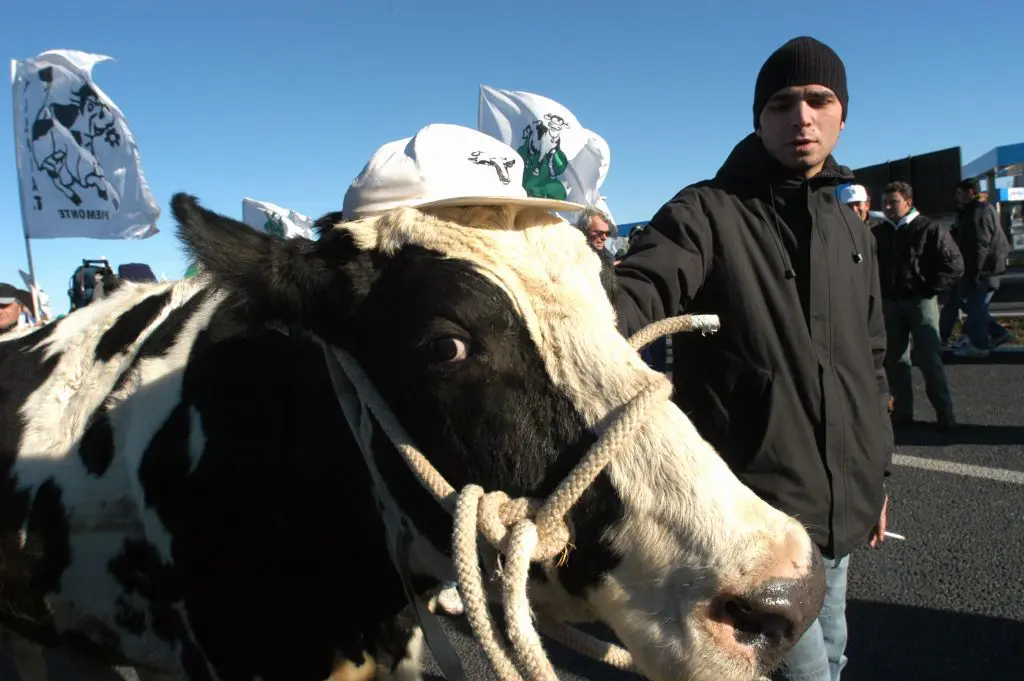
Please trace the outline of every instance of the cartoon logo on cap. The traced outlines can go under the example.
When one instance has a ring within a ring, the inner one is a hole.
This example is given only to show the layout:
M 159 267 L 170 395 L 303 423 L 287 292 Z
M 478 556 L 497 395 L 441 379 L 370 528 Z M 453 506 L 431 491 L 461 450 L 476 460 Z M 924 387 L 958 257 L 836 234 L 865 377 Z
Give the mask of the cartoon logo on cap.
M 515 166 L 516 160 L 503 157 L 496 157 L 481 151 L 475 151 L 470 154 L 468 160 L 479 165 L 488 165 L 494 168 L 502 184 L 506 185 L 510 184 L 511 180 L 508 170 Z

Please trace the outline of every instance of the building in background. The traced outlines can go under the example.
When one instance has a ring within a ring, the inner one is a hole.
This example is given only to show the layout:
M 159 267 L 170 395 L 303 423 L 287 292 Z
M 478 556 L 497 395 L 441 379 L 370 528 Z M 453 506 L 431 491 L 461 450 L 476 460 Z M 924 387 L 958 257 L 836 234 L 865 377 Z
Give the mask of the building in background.
M 880 207 L 884 188 L 889 182 L 902 181 L 909 183 L 914 190 L 914 206 L 923 214 L 935 221 L 948 227 L 953 224 L 957 211 L 954 193 L 956 185 L 963 178 L 960 146 L 944 149 L 855 169 L 854 173 L 856 183 L 864 185 L 870 195 L 872 208 L 876 210 Z

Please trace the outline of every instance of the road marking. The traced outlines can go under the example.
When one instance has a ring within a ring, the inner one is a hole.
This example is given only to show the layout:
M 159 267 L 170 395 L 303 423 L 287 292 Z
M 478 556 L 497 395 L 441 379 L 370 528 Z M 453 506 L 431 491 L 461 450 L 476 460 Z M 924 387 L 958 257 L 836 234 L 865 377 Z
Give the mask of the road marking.
M 906 455 L 894 454 L 892 463 L 896 465 L 986 479 L 1024 485 L 1024 472 L 1008 470 L 954 462 L 924 458 Z

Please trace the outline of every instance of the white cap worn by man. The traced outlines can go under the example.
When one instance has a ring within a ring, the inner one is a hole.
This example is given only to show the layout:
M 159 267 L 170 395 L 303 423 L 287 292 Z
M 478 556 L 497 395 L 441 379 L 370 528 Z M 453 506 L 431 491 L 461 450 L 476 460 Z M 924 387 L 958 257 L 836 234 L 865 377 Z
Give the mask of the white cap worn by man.
M 497 139 L 474 129 L 450 124 L 431 124 L 421 129 L 412 137 L 386 143 L 377 150 L 346 192 L 342 212 L 345 220 L 355 220 L 381 214 L 400 207 L 422 208 L 448 206 L 516 205 L 555 211 L 581 211 L 585 207 L 571 202 L 529 197 L 523 186 L 524 163 L 516 150 Z M 448 584 L 438 593 L 437 602 L 446 613 L 455 616 L 462 614 L 464 606 L 454 584 Z
M 840 201 L 850 206 L 862 221 L 867 222 L 870 200 L 866 189 L 863 185 L 855 184 L 845 184 L 838 187 L 837 192 Z
M 869 200 L 866 189 L 863 185 L 855 184 L 843 184 L 838 189 L 839 198 L 842 202 L 847 204 L 865 202 Z
M 450 124 L 431 124 L 421 129 L 412 137 L 386 143 L 377 150 L 346 192 L 342 213 L 347 221 L 381 214 L 399 207 L 419 208 L 449 206 L 518 205 L 556 211 L 582 211 L 584 206 L 570 202 L 529 197 L 523 186 L 524 162 L 515 150 L 497 139 L 474 129 Z
M 876 224 L 879 220 L 884 219 L 884 215 L 880 213 L 870 210 L 870 197 L 865 187 L 859 184 L 842 184 L 837 189 L 837 194 L 839 201 L 848 205 L 858 216 L 864 222 L 870 226 Z

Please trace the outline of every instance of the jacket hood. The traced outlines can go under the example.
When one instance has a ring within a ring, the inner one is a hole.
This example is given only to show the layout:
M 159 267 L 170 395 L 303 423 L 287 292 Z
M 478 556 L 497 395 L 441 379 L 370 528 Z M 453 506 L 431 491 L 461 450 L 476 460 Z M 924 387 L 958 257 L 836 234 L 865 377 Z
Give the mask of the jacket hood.
M 750 133 L 736 145 L 716 174 L 716 179 L 746 181 L 770 178 L 781 178 L 791 175 L 767 151 L 760 137 L 755 133 Z M 823 170 L 812 179 L 828 184 L 837 184 L 854 180 L 854 175 L 850 168 L 838 164 L 830 154 L 825 162 Z

